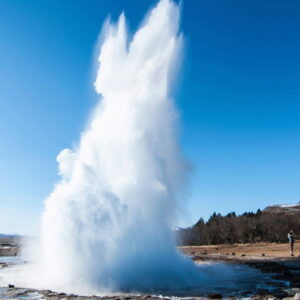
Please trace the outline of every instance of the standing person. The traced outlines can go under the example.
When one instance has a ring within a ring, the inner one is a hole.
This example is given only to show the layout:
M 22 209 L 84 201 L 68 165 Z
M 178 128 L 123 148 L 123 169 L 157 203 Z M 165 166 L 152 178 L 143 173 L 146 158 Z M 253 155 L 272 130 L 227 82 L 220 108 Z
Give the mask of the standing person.
M 291 256 L 294 256 L 294 234 L 292 230 L 290 230 L 290 232 L 288 234 L 288 238 L 290 246 L 290 252 Z

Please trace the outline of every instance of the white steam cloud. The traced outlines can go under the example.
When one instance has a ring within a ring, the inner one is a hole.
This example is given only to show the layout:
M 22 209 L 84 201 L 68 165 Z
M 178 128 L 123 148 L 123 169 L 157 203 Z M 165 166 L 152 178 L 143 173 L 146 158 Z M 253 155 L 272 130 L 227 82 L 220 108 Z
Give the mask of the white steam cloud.
M 198 284 L 199 272 L 194 264 L 180 254 L 176 249 L 171 228 L 176 217 L 177 197 L 185 177 L 185 163 L 182 158 L 176 135 L 177 113 L 170 94 L 171 83 L 180 53 L 182 40 L 179 31 L 179 7 L 170 0 L 161 0 L 148 16 L 144 23 L 129 42 L 127 35 L 124 15 L 120 16 L 118 24 L 108 24 L 99 57 L 99 67 L 95 84 L 95 89 L 101 96 L 90 123 L 81 138 L 78 148 L 73 151 L 66 149 L 61 152 L 57 158 L 61 180 L 47 200 L 43 218 L 41 259 L 42 275 L 38 277 L 41 285 L 58 290 L 87 291 L 139 291 L 177 287 L 186 287 Z

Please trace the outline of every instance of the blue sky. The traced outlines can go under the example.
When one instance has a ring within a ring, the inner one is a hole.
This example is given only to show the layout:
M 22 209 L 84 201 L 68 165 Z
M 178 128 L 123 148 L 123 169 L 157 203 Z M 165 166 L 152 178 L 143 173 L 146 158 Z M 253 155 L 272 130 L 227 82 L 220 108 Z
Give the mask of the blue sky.
M 181 139 L 184 152 L 193 166 L 193 170 L 187 196 L 186 214 L 179 225 L 190 225 L 202 217 L 207 218 L 214 211 L 225 213 L 232 211 L 239 213 L 278 203 L 295 203 L 300 201 L 300 42 L 300 2 L 296 0 L 252 0 L 200 1 L 182 0 L 182 28 L 185 38 L 185 54 L 176 95 L 177 104 L 181 114 Z M 78 139 L 98 98 L 93 90 L 95 49 L 101 27 L 108 14 L 114 19 L 124 10 L 128 20 L 130 31 L 134 31 L 141 22 L 146 11 L 154 5 L 155 1 L 141 0 L 104 1 L 93 0 L 0 0 L 0 179 L 0 232 L 34 233 L 43 207 L 43 201 L 52 190 L 54 185 L 58 181 L 56 156 L 61 149 L 72 146 Z

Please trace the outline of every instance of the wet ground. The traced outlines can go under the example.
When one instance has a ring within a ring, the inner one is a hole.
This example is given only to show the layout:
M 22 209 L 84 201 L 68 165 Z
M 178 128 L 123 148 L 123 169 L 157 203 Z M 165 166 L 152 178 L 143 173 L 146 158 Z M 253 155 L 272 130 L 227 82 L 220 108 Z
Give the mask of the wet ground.
M 214 262 L 221 262 L 225 264 L 242 266 L 243 265 L 256 270 L 265 275 L 264 280 L 257 287 L 253 294 L 258 295 L 264 298 L 269 298 L 270 295 L 279 299 L 293 297 L 295 294 L 300 293 L 300 259 L 296 258 L 276 257 L 278 258 L 270 257 L 247 256 L 237 257 L 234 255 L 212 255 L 203 254 L 192 256 L 193 260 L 199 263 L 207 261 Z M 249 294 L 247 290 L 244 290 L 241 294 Z M 297 296 L 300 300 L 300 294 Z

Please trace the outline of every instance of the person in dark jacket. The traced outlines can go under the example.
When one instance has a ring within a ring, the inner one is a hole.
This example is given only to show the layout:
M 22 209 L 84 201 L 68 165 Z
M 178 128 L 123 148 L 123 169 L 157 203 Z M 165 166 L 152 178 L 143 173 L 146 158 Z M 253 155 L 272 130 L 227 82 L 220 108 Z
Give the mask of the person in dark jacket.
M 290 252 L 291 256 L 294 256 L 294 234 L 292 230 L 290 230 L 290 232 L 288 234 L 288 238 L 290 246 Z

